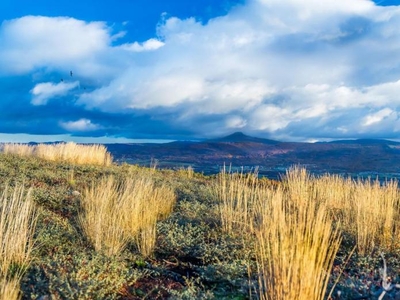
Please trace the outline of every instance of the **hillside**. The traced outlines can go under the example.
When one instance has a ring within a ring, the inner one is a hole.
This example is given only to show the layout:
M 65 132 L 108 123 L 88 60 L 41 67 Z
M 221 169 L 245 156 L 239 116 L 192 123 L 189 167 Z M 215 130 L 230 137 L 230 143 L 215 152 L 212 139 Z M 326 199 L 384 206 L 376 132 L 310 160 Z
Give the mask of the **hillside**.
M 190 165 L 197 171 L 207 174 L 216 174 L 224 164 L 250 169 L 259 166 L 261 174 L 265 175 L 271 178 L 278 178 L 280 173 L 292 165 L 299 164 L 307 167 L 309 171 L 318 174 L 329 173 L 349 174 L 356 176 L 361 173 L 374 175 L 378 173 L 396 177 L 400 170 L 400 143 L 386 140 L 347 140 L 324 143 L 307 143 L 281 142 L 265 139 L 250 137 L 239 132 L 222 138 L 193 142 L 188 141 L 163 144 L 110 144 L 106 145 L 116 161 L 149 166 L 151 161 L 157 161 L 159 167 L 166 168 L 177 168 Z

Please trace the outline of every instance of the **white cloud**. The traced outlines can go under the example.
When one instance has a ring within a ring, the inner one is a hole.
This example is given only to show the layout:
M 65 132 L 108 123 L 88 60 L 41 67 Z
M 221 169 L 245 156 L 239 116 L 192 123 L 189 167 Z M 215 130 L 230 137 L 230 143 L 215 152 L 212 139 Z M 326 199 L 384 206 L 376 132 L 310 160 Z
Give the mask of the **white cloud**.
M 247 125 L 247 121 L 241 117 L 239 116 L 237 116 L 233 115 L 235 116 L 231 116 L 226 120 L 226 124 L 227 128 L 235 129 L 239 129 L 243 128 Z
M 152 38 L 142 43 L 135 42 L 130 44 L 124 44 L 120 46 L 122 49 L 130 51 L 137 52 L 151 51 L 156 50 L 164 46 L 164 43 L 156 39 Z
M 225 16 L 214 18 L 204 24 L 192 18 L 183 20 L 173 17 L 165 20 L 158 26 L 158 36 L 142 43 L 134 42 L 113 46 L 114 41 L 125 33 L 113 34 L 104 22 L 84 22 L 70 18 L 25 17 L 3 23 L 0 30 L 0 65 L 14 72 L 30 72 L 36 68 L 71 69 L 84 74 L 94 87 L 79 96 L 77 105 L 106 112 L 127 113 L 134 111 L 151 114 L 154 119 L 167 119 L 176 126 L 204 135 L 210 132 L 226 133 L 235 128 L 240 128 L 246 131 L 293 138 L 321 138 L 340 135 L 347 136 L 365 135 L 371 132 L 385 136 L 394 135 L 398 127 L 390 126 L 389 122 L 398 122 L 397 114 L 400 104 L 400 6 L 381 7 L 368 0 L 248 0 L 246 4 L 235 8 Z M 50 98 L 61 94 L 62 90 L 44 93 L 40 88 L 33 104 L 45 104 Z
M 38 16 L 27 16 L 21 18 L 2 22 L 0 30 L 0 64 L 7 72 L 17 73 L 29 72 L 37 68 L 47 67 L 45 68 L 70 68 L 78 62 L 82 63 L 86 60 L 89 60 L 97 54 L 107 49 L 111 41 L 110 33 L 105 23 L 101 22 L 91 22 L 89 23 L 71 18 L 63 17 L 54 18 Z
M 378 112 L 368 115 L 364 118 L 363 126 L 370 126 L 372 125 L 380 122 L 394 113 L 393 110 L 389 109 L 390 108 L 386 108 L 384 109 L 378 111 Z
M 91 120 L 85 119 L 80 119 L 76 121 L 60 122 L 60 126 L 70 132 L 82 132 L 93 131 L 101 128 L 101 126 L 97 124 L 92 124 Z
M 264 131 L 268 131 L 272 132 L 280 129 L 284 129 L 290 122 L 293 118 L 289 110 L 277 106 L 271 105 L 262 105 L 255 110 L 251 115 L 251 129 L 255 130 Z
M 69 83 L 61 82 L 56 84 L 51 82 L 40 83 L 35 85 L 35 87 L 30 91 L 33 96 L 31 102 L 34 105 L 45 105 L 52 98 L 54 98 L 67 95 L 69 91 L 79 86 L 79 81 Z

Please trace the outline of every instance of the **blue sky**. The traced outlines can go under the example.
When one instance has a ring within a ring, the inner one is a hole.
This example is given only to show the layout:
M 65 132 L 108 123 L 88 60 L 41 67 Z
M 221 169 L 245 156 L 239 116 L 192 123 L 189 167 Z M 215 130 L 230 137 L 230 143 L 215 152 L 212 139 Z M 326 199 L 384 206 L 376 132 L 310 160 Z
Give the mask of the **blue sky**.
M 351 138 L 400 138 L 400 1 L 340 0 L 225 0 L 163 1 L 127 0 L 87 1 L 1 0 L 0 6 L 0 141 L 33 141 L 64 140 L 110 142 L 114 141 L 195 139 L 221 136 L 240 130 L 251 135 L 282 140 L 305 141 Z

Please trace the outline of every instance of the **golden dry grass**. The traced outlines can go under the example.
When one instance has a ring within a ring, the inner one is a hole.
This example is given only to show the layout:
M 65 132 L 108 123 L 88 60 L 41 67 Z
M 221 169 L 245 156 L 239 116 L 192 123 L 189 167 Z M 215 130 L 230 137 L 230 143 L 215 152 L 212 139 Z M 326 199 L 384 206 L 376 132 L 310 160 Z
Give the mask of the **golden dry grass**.
M 240 174 L 226 174 L 224 170 L 219 176 L 215 188 L 215 194 L 220 202 L 219 207 L 222 226 L 224 231 L 230 234 L 254 234 L 256 238 L 256 250 L 259 284 L 259 298 L 264 299 L 323 299 L 326 291 L 329 271 L 341 241 L 339 230 L 356 243 L 358 254 L 363 255 L 369 254 L 376 247 L 389 251 L 398 247 L 400 236 L 400 196 L 397 182 L 391 181 L 381 185 L 378 181 L 345 179 L 336 175 L 312 176 L 303 168 L 294 167 L 288 170 L 280 188 L 272 188 L 261 184 L 255 174 L 246 175 Z
M 312 199 L 302 198 L 291 198 L 289 194 L 279 189 L 270 193 L 269 197 L 258 204 L 258 227 L 255 232 L 256 236 L 256 251 L 259 285 L 259 299 L 323 299 L 325 294 L 329 277 L 329 272 L 341 241 L 338 231 L 334 229 L 325 206 L 316 204 Z
M 0 197 L 0 281 L 0 294 L 3 299 L 18 299 L 19 291 L 19 281 L 31 261 L 31 253 L 34 245 L 33 234 L 36 222 L 36 214 L 33 202 L 30 197 L 30 191 L 26 192 L 22 186 L 17 186 L 11 191 L 7 186 Z
M 125 214 L 124 228 L 129 238 L 134 237 L 134 241 L 141 254 L 145 256 L 150 256 L 154 248 L 156 240 L 156 225 L 157 221 L 166 217 L 171 213 L 176 200 L 175 194 L 171 189 L 164 185 L 159 187 L 156 187 L 153 180 L 144 177 L 134 180 L 131 179 L 127 181 L 127 185 L 131 186 L 134 192 L 129 194 L 130 200 L 124 202 L 123 210 L 130 213 Z
M 123 221 L 123 214 L 121 214 L 122 201 L 120 195 L 120 191 L 113 177 L 103 178 L 99 183 L 95 184 L 85 190 L 84 196 L 82 200 L 82 211 L 79 216 L 79 220 L 82 228 L 95 249 L 97 251 L 103 252 L 107 255 L 111 256 L 120 253 L 125 247 L 128 241 L 124 233 L 124 229 L 120 225 Z
M 98 183 L 93 185 L 85 191 L 82 203 L 83 210 L 79 217 L 82 228 L 93 245 L 96 251 L 101 251 L 108 255 L 115 255 L 121 252 L 129 241 L 135 242 L 141 253 L 145 256 L 149 256 L 153 251 L 156 239 L 156 224 L 158 220 L 167 216 L 171 212 L 176 199 L 173 191 L 166 186 L 156 187 L 151 178 L 126 179 L 118 183 L 113 177 L 105 177 Z
M 242 232 L 251 230 L 253 223 L 253 207 L 258 201 L 258 199 L 263 197 L 264 189 L 262 189 L 258 186 L 257 173 L 253 174 L 233 173 L 227 173 L 224 169 L 218 176 L 218 180 L 214 188 L 215 197 L 220 200 L 219 211 L 223 230 L 231 235 L 241 234 Z
M 35 145 L 17 144 L 5 144 L 3 147 L 3 152 L 24 156 L 33 156 L 52 161 L 65 162 L 73 164 L 88 164 L 109 166 L 112 162 L 112 157 L 104 145 L 83 145 L 70 142 L 69 143 L 51 144 L 52 145 L 42 144 Z
M 382 185 L 379 181 L 367 180 L 353 180 L 335 175 L 325 175 L 318 178 L 315 178 L 307 174 L 306 170 L 294 167 L 288 173 L 284 182 L 287 186 L 287 190 L 293 199 L 311 199 L 320 205 L 325 205 L 327 210 L 334 221 L 340 225 L 344 233 L 353 239 L 357 245 L 357 252 L 362 255 L 369 254 L 376 247 L 389 251 L 395 248 L 398 244 L 400 229 L 400 196 L 397 182 L 393 181 L 389 181 Z
M 377 181 L 373 182 L 369 180 L 363 182 L 359 181 L 354 184 L 354 198 L 352 202 L 353 206 L 349 213 L 354 215 L 354 219 L 357 230 L 357 250 L 362 255 L 368 254 L 377 246 L 387 250 L 391 250 L 395 242 L 400 237 L 398 234 L 399 230 L 398 226 L 399 214 L 399 197 L 397 183 L 393 182 L 383 186 Z
M 34 146 L 26 144 L 10 143 L 8 143 L 3 145 L 2 150 L 4 153 L 11 154 L 15 154 L 21 156 L 32 156 L 34 151 Z
M 0 300 L 16 300 L 21 298 L 21 296 L 19 286 L 19 279 L 6 280 L 4 279 L 0 281 Z

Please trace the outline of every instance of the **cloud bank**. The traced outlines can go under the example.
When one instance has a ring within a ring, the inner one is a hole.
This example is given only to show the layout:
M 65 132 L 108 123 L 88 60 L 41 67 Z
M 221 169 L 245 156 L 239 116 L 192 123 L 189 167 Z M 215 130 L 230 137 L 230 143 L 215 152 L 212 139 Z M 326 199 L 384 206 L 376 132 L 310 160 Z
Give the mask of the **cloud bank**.
M 123 32 L 114 32 L 112 26 L 102 22 L 87 22 L 70 18 L 54 18 L 30 16 L 3 22 L 0 28 L 0 78 L 12 75 L 15 80 L 28 75 L 32 80 L 32 87 L 20 91 L 21 106 L 28 110 L 37 106 L 50 111 L 61 106 L 70 112 L 53 121 L 60 133 L 110 135 L 145 138 L 176 138 L 209 137 L 227 134 L 238 130 L 259 136 L 288 140 L 370 137 L 399 138 L 400 119 L 400 6 L 379 6 L 368 0 L 287 0 L 250 0 L 245 4 L 232 8 L 227 15 L 210 19 L 206 24 L 192 18 L 182 20 L 174 17 L 162 19 L 158 25 L 158 36 L 146 40 L 119 44 Z

